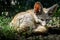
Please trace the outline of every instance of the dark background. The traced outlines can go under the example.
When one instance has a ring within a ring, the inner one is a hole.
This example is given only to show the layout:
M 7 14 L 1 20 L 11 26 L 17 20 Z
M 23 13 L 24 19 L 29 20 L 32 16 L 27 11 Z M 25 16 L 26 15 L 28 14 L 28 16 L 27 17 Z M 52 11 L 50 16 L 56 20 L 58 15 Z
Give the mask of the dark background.
M 58 4 L 60 5 L 60 0 L 0 0 L 0 16 L 2 16 L 2 12 L 8 12 L 9 13 L 8 16 L 10 16 L 10 17 L 15 15 L 16 13 L 27 10 L 28 9 L 34 8 L 33 7 L 35 2 L 39 1 L 39 3 L 40 1 L 43 6 L 44 7 L 48 8 L 48 7 L 52 6 L 52 5 L 57 3 Z M 13 1 L 13 5 L 12 3 Z

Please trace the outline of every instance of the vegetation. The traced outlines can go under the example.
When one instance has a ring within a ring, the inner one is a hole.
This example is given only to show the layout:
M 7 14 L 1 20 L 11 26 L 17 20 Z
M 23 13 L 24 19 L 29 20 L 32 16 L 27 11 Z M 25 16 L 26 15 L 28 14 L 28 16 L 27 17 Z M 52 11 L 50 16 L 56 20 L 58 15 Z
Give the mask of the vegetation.
M 56 39 L 58 38 L 58 39 L 60 39 L 60 35 L 57 34 L 54 34 L 55 35 L 51 34 L 51 33 L 54 33 L 57 32 L 58 33 L 58 31 L 60 31 L 60 26 L 59 26 L 60 24 L 59 23 L 60 22 L 59 17 L 57 17 L 57 15 L 52 18 L 52 22 L 51 21 L 47 25 L 53 26 L 53 27 L 55 30 L 51 30 L 48 32 L 49 35 L 46 36 L 41 36 L 40 34 L 39 36 L 35 36 L 35 35 L 29 37 L 29 34 L 28 33 L 22 33 L 21 35 L 18 32 L 9 26 L 9 24 L 12 19 L 12 18 L 9 17 L 7 18 L 5 17 L 4 16 L 2 17 L 2 16 L 0 16 L 0 40 L 17 40 L 20 39 L 20 40 L 27 40 L 30 39 L 30 40 L 39 40 L 40 38 L 41 40 L 45 40 L 45 39 L 48 40 L 48 39 L 51 40 L 51 39 L 54 40 L 54 38 Z M 28 35 L 28 38 L 26 38 L 26 35 Z M 57 11 L 56 14 L 59 12 Z M 55 31 L 55 30 L 58 30 L 58 31 Z M 50 38 L 51 36 L 52 38 Z M 58 36 L 56 37 L 56 36 Z M 53 38 L 53 37 L 55 37 Z M 53 31 L 53 32 L 52 32 Z M 51 32 L 51 33 L 50 32 Z
M 15 4 L 16 5 L 12 4 L 11 5 L 12 0 L 7 1 L 9 0 L 7 0 L 3 1 L 5 0 L 0 0 L 0 40 L 60 40 L 60 32 L 59 34 L 60 28 L 60 5 L 59 6 L 59 7 L 57 11 L 54 15 L 52 19 L 52 23 L 51 21 L 46 25 L 50 25 L 51 26 L 52 25 L 54 27 L 52 31 L 52 29 L 50 30 L 49 28 L 50 32 L 49 30 L 47 34 L 49 35 L 41 35 L 43 36 L 39 35 L 37 36 L 35 35 L 28 37 L 25 36 L 29 34 L 25 33 L 24 33 L 20 35 L 17 31 L 10 27 L 9 24 L 13 18 L 15 14 L 21 11 L 25 11 L 25 10 L 33 8 L 33 6 L 36 1 L 36 0 L 26 0 L 28 1 L 24 0 L 17 0 L 13 1 Z M 37 0 L 40 1 L 44 7 L 49 7 L 56 3 L 60 4 L 60 2 L 60 0 L 45 0 L 47 1 L 43 0 Z M 8 12 L 8 15 L 5 14 Z M 14 2 L 16 1 L 16 3 Z M 54 3 L 51 3 L 52 2 Z

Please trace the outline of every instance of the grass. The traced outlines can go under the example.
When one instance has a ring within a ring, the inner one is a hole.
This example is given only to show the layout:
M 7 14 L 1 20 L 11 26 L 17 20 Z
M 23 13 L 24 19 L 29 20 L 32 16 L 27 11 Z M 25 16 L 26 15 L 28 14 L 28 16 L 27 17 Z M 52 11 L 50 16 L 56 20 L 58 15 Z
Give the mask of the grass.
M 1 17 L 0 15 L 0 40 L 8 40 L 6 39 L 13 40 L 14 39 L 15 40 L 15 37 L 18 35 L 14 32 L 17 32 L 12 28 L 10 28 L 9 24 L 11 20 L 11 18 Z

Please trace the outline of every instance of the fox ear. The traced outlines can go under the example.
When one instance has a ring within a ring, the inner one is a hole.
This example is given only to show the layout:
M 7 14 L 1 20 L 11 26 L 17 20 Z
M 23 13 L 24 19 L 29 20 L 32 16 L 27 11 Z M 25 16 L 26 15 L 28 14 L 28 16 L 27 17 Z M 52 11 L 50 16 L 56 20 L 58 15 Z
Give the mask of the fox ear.
M 52 7 L 48 8 L 48 15 L 51 16 L 52 16 L 55 11 L 56 13 L 57 7 L 58 9 L 58 4 L 53 5 Z
M 36 2 L 34 6 L 34 11 L 35 13 L 42 12 L 43 7 L 41 3 L 40 2 Z

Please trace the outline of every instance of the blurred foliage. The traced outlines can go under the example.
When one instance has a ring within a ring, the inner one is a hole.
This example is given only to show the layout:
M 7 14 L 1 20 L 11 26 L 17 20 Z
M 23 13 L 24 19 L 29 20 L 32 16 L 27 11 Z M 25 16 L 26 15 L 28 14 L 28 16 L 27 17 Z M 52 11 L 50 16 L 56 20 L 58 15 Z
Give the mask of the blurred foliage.
M 17 32 L 12 28 L 10 28 L 9 24 L 11 20 L 11 18 L 1 17 L 0 15 L 0 40 L 9 40 L 7 39 L 11 40 L 15 40 L 15 37 L 18 35 L 14 32 Z M 12 32 L 12 30 L 13 30 L 13 31 Z
M 10 17 L 15 15 L 17 13 L 21 11 L 25 11 L 25 10 L 33 8 L 35 2 L 39 1 L 40 2 L 41 2 L 44 7 L 48 7 L 52 6 L 52 5 L 57 3 L 58 4 L 60 5 L 60 0 L 0 0 L 0 15 L 2 15 L 2 12 L 8 12 Z M 60 7 L 59 6 L 59 8 L 60 8 Z

